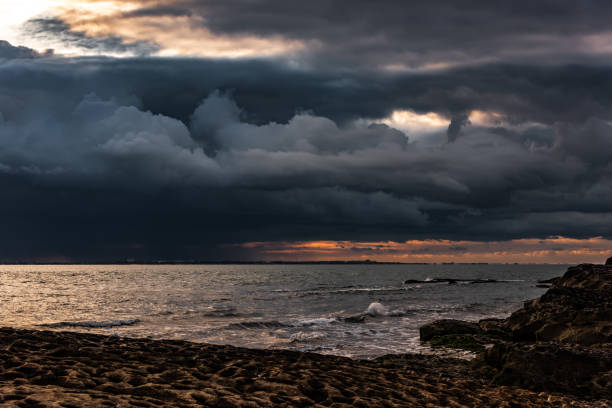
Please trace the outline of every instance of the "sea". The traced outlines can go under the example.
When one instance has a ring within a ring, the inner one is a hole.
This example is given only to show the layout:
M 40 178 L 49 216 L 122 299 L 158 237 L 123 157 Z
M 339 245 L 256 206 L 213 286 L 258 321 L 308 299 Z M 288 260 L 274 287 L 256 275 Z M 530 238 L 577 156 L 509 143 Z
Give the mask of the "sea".
M 540 296 L 546 290 L 535 286 L 538 280 L 559 276 L 567 269 L 567 265 L 443 264 L 266 264 L 242 265 L 0 265 L 0 325 L 31 329 L 61 330 L 155 339 L 176 339 L 263 349 L 286 349 L 361 358 L 370 358 L 393 353 L 440 353 L 419 340 L 419 327 L 434 320 L 448 318 L 472 321 L 490 317 L 503 318 L 522 306 L 523 301 Z

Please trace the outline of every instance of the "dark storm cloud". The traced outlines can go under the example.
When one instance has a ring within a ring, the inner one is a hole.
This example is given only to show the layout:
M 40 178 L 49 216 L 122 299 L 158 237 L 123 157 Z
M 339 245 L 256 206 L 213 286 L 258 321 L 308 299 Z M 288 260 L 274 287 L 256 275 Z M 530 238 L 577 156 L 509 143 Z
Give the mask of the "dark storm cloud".
M 52 17 L 36 18 L 28 20 L 22 27 L 23 31 L 30 36 L 47 41 L 58 42 L 69 47 L 79 48 L 100 53 L 113 53 L 137 55 L 143 56 L 152 54 L 158 51 L 159 47 L 152 43 L 143 41 L 127 42 L 122 38 L 118 36 L 95 37 L 89 36 L 86 33 L 72 30 L 69 25 L 60 19 Z
M 44 56 L 51 56 L 54 52 L 51 50 L 46 51 L 48 52 L 42 54 L 32 49 L 26 47 L 20 46 L 14 46 L 6 41 L 0 40 L 0 59 L 27 59 L 38 58 Z
M 447 134 L 449 142 L 454 142 L 457 138 L 461 132 L 462 128 L 470 124 L 469 117 L 468 113 L 463 113 L 459 114 L 452 117 L 449 125 L 447 130 Z
M 405 64 L 416 67 L 438 62 L 459 63 L 472 63 L 476 61 L 533 61 L 548 64 L 560 61 L 580 61 L 586 56 L 603 52 L 599 48 L 608 41 L 599 35 L 610 35 L 609 22 L 612 17 L 612 8 L 607 1 L 542 1 L 526 3 L 482 0 L 463 2 L 448 0 L 436 0 L 424 2 L 387 1 L 383 2 L 331 0 L 295 1 L 265 0 L 246 1 L 234 0 L 176 0 L 167 14 L 174 15 L 178 10 L 202 17 L 202 24 L 217 34 L 240 36 L 278 37 L 302 41 L 308 45 L 307 54 L 314 56 L 318 63 L 345 61 L 369 65 L 382 65 Z
M 403 240 L 411 238 L 500 239 L 557 235 L 612 237 L 612 167 L 605 153 L 611 150 L 612 69 L 605 66 L 536 67 L 500 64 L 416 74 L 383 74 L 367 71 L 293 69 L 279 61 L 224 61 L 177 59 L 47 58 L 6 60 L 0 63 L 0 188 L 9 199 L 0 202 L 2 256 L 16 258 L 54 255 L 103 260 L 124 257 L 220 259 L 236 253 L 221 252 L 219 245 L 249 241 L 326 239 L 351 240 Z M 424 143 L 418 131 L 404 132 L 365 120 L 386 117 L 395 109 L 435 112 L 460 125 L 462 135 L 447 144 L 444 129 L 439 130 L 440 143 Z M 498 114 L 494 127 L 464 121 L 472 109 Z
M 175 7 L 162 6 L 160 7 L 155 7 L 141 8 L 126 12 L 122 13 L 122 17 L 129 18 L 147 17 L 166 16 L 176 17 L 183 16 L 191 16 L 192 12 L 188 9 Z
M 131 104 L 139 103 L 142 108 L 180 119 L 186 123 L 199 103 L 214 90 L 230 91 L 233 98 L 243 110 L 242 115 L 246 121 L 263 124 L 271 121 L 286 122 L 298 111 L 309 111 L 341 123 L 360 118 L 381 118 L 387 116 L 395 109 L 411 109 L 418 112 L 437 112 L 450 119 L 472 110 L 497 111 L 508 121 L 514 123 L 535 122 L 551 125 L 559 121 L 582 123 L 590 117 L 612 118 L 612 69 L 607 66 L 583 66 L 537 67 L 500 64 L 416 74 L 383 74 L 376 72 L 348 72 L 332 70 L 306 70 L 291 68 L 281 61 L 246 60 L 154 59 L 89 59 L 57 59 L 43 63 L 5 66 L 0 80 L 6 89 L 17 93 L 38 90 L 47 97 L 55 97 L 52 92 L 63 88 L 63 98 L 79 98 L 92 91 L 104 98 L 118 98 Z

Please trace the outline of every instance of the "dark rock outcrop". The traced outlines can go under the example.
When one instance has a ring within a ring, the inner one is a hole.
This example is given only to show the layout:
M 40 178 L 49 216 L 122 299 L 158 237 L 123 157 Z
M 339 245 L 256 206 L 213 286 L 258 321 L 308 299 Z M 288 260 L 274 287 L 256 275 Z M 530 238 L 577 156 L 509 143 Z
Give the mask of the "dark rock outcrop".
M 485 350 L 487 344 L 494 343 L 510 337 L 503 324 L 505 320 L 499 319 L 485 319 L 477 323 L 450 319 L 442 319 L 420 327 L 420 339 L 423 341 L 428 341 L 432 347 L 441 347 L 453 349 L 458 349 L 476 352 Z
M 496 344 L 481 356 L 481 361 L 496 370 L 495 381 L 500 384 L 517 385 L 537 390 L 567 392 L 582 396 L 612 399 L 612 265 L 603 265 L 584 264 L 569 268 L 562 277 L 549 280 L 550 289 L 539 298 L 525 303 L 523 308 L 515 312 L 500 325 L 507 332 L 513 342 L 503 342 Z
M 539 298 L 525 302 L 523 307 L 506 319 L 487 319 L 480 321 L 477 330 L 473 323 L 453 321 L 440 321 L 424 326 L 421 331 L 421 338 L 426 341 L 436 337 L 456 335 L 471 336 L 480 341 L 487 340 L 495 344 L 480 355 L 475 364 L 486 370 L 493 370 L 492 377 L 495 383 L 525 387 L 538 391 L 570 393 L 586 397 L 612 399 L 612 264 L 612 258 L 603 265 L 584 264 L 569 268 L 563 276 L 539 282 L 550 286 L 546 293 Z
M 536 287 L 545 288 L 550 288 L 557 280 L 561 279 L 560 277 L 556 277 L 554 278 L 543 280 L 538 280 L 537 283 Z
M 508 330 L 505 325 L 505 319 L 490 318 L 488 319 L 483 319 L 478 322 L 483 334 L 491 341 L 489 342 L 496 342 L 493 340 L 507 340 L 510 338 L 510 334 Z
M 538 299 L 526 302 L 523 308 L 513 313 L 504 324 L 505 329 L 510 333 L 514 340 L 521 341 L 555 341 L 587 345 L 612 342 L 612 267 L 601 265 L 586 264 L 569 268 L 563 277 L 552 280 L 550 289 Z
M 569 393 L 586 397 L 612 398 L 612 349 L 608 346 L 587 347 L 578 345 L 544 342 L 535 343 L 500 343 L 485 352 L 482 357 L 485 364 L 497 370 L 494 379 L 495 383 L 551 392 L 558 392 Z
M 481 329 L 478 323 L 468 322 L 459 320 L 447 319 L 442 319 L 420 327 L 420 338 L 424 341 L 428 341 L 437 336 L 454 335 L 471 335 L 480 333 Z

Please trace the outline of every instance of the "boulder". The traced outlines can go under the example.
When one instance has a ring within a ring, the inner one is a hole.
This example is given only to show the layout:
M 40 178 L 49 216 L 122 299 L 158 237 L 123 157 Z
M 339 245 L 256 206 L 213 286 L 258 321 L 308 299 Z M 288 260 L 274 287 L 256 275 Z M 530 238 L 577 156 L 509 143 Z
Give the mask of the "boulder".
M 479 334 L 481 331 L 480 327 L 478 323 L 449 319 L 445 319 L 441 320 L 438 320 L 420 327 L 420 339 L 423 341 L 428 341 L 437 336 Z
M 568 393 L 587 397 L 612 399 L 612 347 L 608 345 L 593 347 L 555 343 L 544 343 L 540 342 L 531 344 L 519 343 L 504 343 L 496 344 L 484 353 L 482 357 L 486 365 L 493 368 L 495 372 L 494 381 L 499 384 L 512 385 L 539 391 Z

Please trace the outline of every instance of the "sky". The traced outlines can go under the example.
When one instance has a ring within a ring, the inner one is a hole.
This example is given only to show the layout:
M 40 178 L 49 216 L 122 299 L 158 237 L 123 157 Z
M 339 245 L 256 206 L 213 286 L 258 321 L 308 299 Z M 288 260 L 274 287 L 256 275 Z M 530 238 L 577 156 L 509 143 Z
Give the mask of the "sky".
M 371 260 L 409 262 L 485 262 L 558 263 L 602 262 L 612 254 L 612 7 L 606 0 L 521 2 L 430 0 L 426 2 L 348 0 L 5 0 L 0 3 L 0 203 L 0 262 L 108 262 L 125 259 L 156 260 Z

